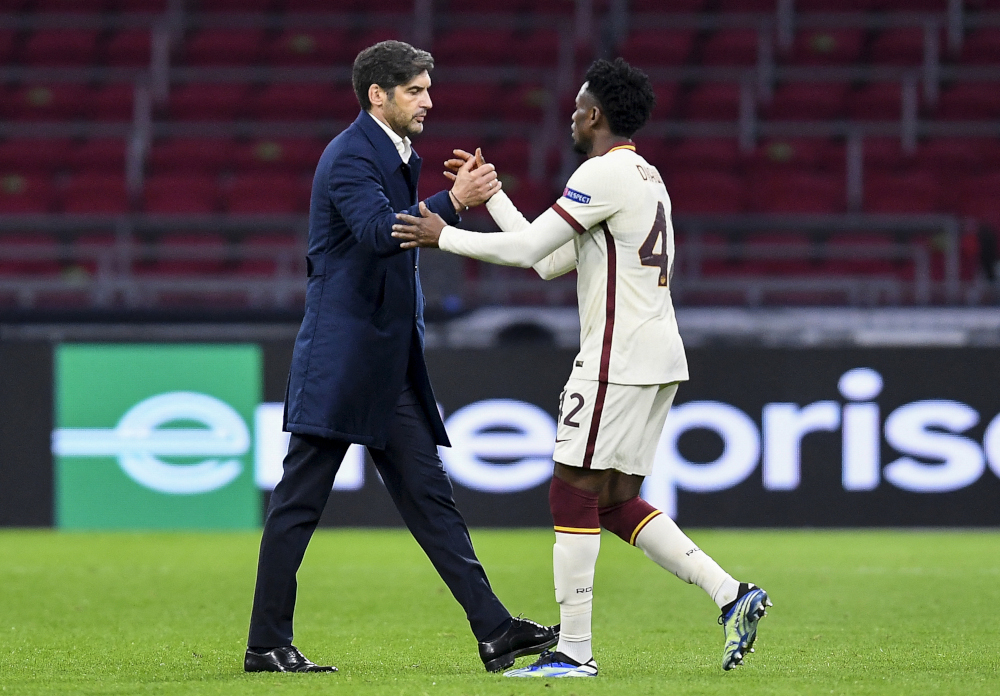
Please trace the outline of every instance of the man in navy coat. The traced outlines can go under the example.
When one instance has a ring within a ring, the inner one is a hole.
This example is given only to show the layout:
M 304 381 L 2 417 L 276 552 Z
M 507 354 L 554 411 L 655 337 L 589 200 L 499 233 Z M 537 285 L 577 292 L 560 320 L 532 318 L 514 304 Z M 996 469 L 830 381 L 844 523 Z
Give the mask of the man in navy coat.
M 540 653 L 558 640 L 558 629 L 511 616 L 494 593 L 473 549 L 467 527 L 454 502 L 451 485 L 435 448 L 450 445 L 436 405 L 423 357 L 423 305 L 416 250 L 403 250 L 391 234 L 397 211 L 418 214 L 417 185 L 421 163 L 408 138 L 421 132 L 431 103 L 429 91 L 433 61 L 430 54 L 398 41 L 385 41 L 362 51 L 353 65 L 353 85 L 362 109 L 356 121 L 327 145 L 315 172 L 310 210 L 306 311 L 295 345 L 285 401 L 285 429 L 292 433 L 281 480 L 273 492 L 263 531 L 245 664 L 245 671 L 337 671 L 308 661 L 292 644 L 292 622 L 296 590 L 296 572 L 328 498 L 337 471 L 351 442 L 366 446 L 402 518 L 462 607 L 478 640 L 480 656 L 489 672 L 507 669 L 518 656 Z M 460 171 L 452 188 L 425 199 L 427 207 L 454 225 L 465 208 L 482 203 L 500 186 L 492 165 L 479 166 L 471 159 Z

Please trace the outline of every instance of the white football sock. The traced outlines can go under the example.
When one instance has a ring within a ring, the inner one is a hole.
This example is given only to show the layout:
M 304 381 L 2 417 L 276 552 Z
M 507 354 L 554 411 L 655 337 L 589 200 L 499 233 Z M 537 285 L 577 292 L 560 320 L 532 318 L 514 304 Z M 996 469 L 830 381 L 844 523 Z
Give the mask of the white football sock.
M 556 601 L 560 604 L 561 629 L 557 650 L 581 664 L 592 658 L 591 629 L 593 586 L 596 562 L 600 547 L 600 534 L 575 534 L 555 532 L 556 542 L 553 548 L 553 563 Z
M 687 583 L 695 584 L 709 594 L 720 608 L 736 599 L 740 584 L 721 568 L 716 562 L 693 543 L 665 513 L 656 516 L 645 525 L 636 537 L 635 545 L 644 551 L 646 556 Z

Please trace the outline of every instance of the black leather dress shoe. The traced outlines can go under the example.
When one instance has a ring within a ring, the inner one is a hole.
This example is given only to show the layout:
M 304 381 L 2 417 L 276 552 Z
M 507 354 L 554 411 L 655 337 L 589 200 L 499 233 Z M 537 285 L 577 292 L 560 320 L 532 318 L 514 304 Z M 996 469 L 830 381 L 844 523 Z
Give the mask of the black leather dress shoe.
M 513 665 L 516 658 L 527 655 L 538 654 L 557 643 L 559 636 L 559 625 L 547 627 L 526 619 L 512 618 L 512 622 L 508 630 L 494 640 L 479 642 L 479 653 L 487 671 L 494 672 L 506 669 Z
M 257 652 L 248 649 L 245 655 L 244 668 L 245 672 L 338 672 L 337 668 L 333 666 L 320 666 L 305 658 L 299 650 L 293 646 L 284 646 L 271 649 L 265 652 Z

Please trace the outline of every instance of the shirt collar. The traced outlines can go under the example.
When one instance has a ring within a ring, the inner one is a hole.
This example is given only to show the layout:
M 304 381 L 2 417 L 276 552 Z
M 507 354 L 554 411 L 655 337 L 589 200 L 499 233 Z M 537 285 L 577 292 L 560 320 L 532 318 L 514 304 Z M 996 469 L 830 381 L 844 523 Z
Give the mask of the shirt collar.
M 370 112 L 368 112 L 371 117 L 382 129 L 388 135 L 400 156 L 404 164 L 409 162 L 412 153 L 411 142 L 408 137 L 402 138 L 384 123 Z

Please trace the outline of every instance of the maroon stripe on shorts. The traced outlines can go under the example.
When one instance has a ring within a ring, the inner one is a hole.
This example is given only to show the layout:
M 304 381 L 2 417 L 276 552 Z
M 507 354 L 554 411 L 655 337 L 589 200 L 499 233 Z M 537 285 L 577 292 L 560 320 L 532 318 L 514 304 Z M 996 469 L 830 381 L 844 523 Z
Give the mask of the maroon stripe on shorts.
M 614 238 L 609 229 L 606 222 L 601 221 L 601 226 L 604 231 L 607 250 L 608 269 L 606 303 L 606 318 L 601 357 L 599 376 L 599 382 L 588 439 L 583 462 L 583 468 L 590 469 L 600 425 L 600 421 L 607 392 L 616 306 L 616 250 Z

